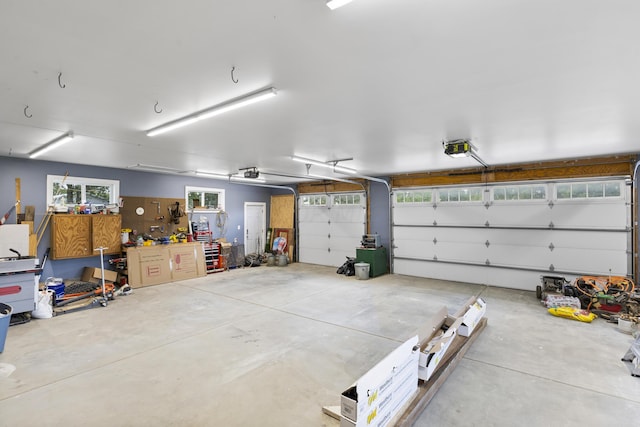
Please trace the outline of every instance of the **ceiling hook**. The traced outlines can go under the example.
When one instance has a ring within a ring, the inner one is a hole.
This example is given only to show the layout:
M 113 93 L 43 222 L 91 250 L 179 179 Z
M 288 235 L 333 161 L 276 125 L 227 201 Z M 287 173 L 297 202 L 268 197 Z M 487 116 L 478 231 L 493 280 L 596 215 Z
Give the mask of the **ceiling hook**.
M 27 111 L 29 107 L 29 105 L 27 105 L 24 109 L 24 113 L 25 117 L 30 118 L 32 118 L 32 114 L 27 114 Z
M 61 89 L 62 88 L 66 88 L 66 84 L 62 84 L 61 81 L 62 72 L 59 72 L 58 79 L 58 83 Z
M 239 80 L 234 78 L 235 65 L 234 67 L 233 65 L 231 72 L 231 78 L 233 82 L 237 84 Z
M 157 107 L 159 103 L 157 100 L 154 106 L 154 111 L 158 114 L 162 113 L 163 110 L 162 109 L 158 109 Z

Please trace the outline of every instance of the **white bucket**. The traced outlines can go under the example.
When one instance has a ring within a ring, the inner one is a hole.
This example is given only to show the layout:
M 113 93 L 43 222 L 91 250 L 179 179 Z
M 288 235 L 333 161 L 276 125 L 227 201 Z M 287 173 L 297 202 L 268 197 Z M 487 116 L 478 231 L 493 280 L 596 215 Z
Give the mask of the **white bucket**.
M 632 333 L 634 329 L 634 322 L 626 320 L 619 318 L 618 321 L 618 330 L 624 333 L 631 334 L 633 334 Z
M 356 263 L 354 264 L 355 270 L 355 274 L 358 280 L 368 280 L 369 278 L 369 269 L 370 267 L 368 263 Z

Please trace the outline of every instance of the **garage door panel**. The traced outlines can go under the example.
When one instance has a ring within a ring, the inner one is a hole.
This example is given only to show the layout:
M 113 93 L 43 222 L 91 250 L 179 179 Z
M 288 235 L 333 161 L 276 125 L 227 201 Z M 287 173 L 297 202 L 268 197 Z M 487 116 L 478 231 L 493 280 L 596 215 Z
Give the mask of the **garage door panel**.
M 300 262 L 313 264 L 324 265 L 325 260 L 327 257 L 327 252 L 328 254 L 327 248 L 322 249 L 306 247 L 303 251 L 301 247 L 299 256 Z
M 298 210 L 299 214 L 299 222 L 305 223 L 308 222 L 313 222 L 317 223 L 322 222 L 329 222 L 329 209 L 325 207 L 303 207 Z
M 348 257 L 352 257 L 352 258 L 356 256 L 356 251 L 354 246 L 351 251 L 342 249 L 333 249 L 328 253 L 327 260 L 327 264 L 323 264 L 325 265 L 338 267 L 344 264 Z
M 418 261 L 399 259 L 394 262 L 394 273 L 419 277 L 426 277 L 450 281 L 456 281 L 470 283 L 487 283 L 487 267 L 450 264 L 441 262 L 425 261 Z
M 624 232 L 588 231 L 590 232 L 578 231 L 571 231 L 557 230 L 550 233 L 550 242 L 557 248 L 592 248 L 596 250 L 600 249 L 611 250 L 626 250 L 628 234 Z
M 366 198 L 364 193 L 357 193 L 358 197 L 345 197 L 341 205 L 332 205 L 335 196 L 317 195 L 304 196 L 309 200 L 326 202 L 328 206 L 299 206 L 299 226 L 299 261 L 322 265 L 334 266 L 343 264 L 347 256 L 355 257 L 355 249 L 359 244 L 365 231 L 366 211 L 363 204 Z M 357 204 L 346 205 L 344 201 Z M 359 205 L 357 200 L 361 201 Z
M 350 223 L 338 223 L 332 221 L 329 227 L 330 233 L 332 238 L 341 236 L 346 237 L 346 236 L 357 239 L 353 243 L 353 245 L 357 245 L 361 240 L 365 230 L 364 224 Z
M 541 230 L 529 229 L 525 230 L 509 229 L 492 229 L 488 231 L 487 239 L 491 246 L 496 245 L 501 245 L 514 244 L 523 246 L 546 247 L 552 242 L 554 230 Z
M 417 240 L 403 240 L 402 244 L 398 245 L 394 248 L 394 255 L 398 257 L 405 257 L 427 259 L 432 259 L 436 255 L 435 248 L 432 242 Z
M 570 228 L 585 228 L 618 229 L 623 228 L 627 221 L 627 207 L 623 204 L 599 203 L 590 204 L 582 203 L 563 203 L 556 204 L 553 208 L 552 219 L 555 227 Z
M 300 248 L 325 248 L 325 249 L 329 247 L 329 239 L 327 236 L 307 234 L 299 239 L 299 244 Z
M 318 226 L 319 223 L 299 223 L 299 230 L 302 235 L 315 235 L 313 236 L 321 235 L 328 236 L 327 229 L 327 225 L 322 226 Z
M 442 227 L 432 227 L 431 229 L 434 237 L 438 243 L 443 242 L 461 242 L 459 243 L 469 242 L 484 243 L 488 237 L 487 231 L 483 228 L 464 228 Z
M 484 263 L 486 260 L 486 247 L 481 243 L 473 243 L 469 242 L 465 243 L 461 242 L 438 242 L 433 249 L 438 259 L 453 261 L 468 261 L 474 263 Z
M 330 214 L 332 223 L 345 223 L 362 222 L 363 214 L 363 208 L 359 206 L 355 207 L 336 207 L 332 208 Z
M 520 245 L 492 245 L 487 250 L 487 257 L 491 264 L 495 264 L 503 266 L 534 268 L 541 268 L 546 270 L 552 262 L 554 256 L 549 249 L 544 247 L 539 247 Z
M 435 220 L 438 225 L 467 225 L 482 226 L 486 221 L 486 208 L 482 205 L 472 204 L 474 205 L 451 205 L 439 204 L 435 210 Z
M 625 275 L 627 271 L 627 255 L 625 251 L 604 250 L 600 250 L 592 248 L 559 248 L 553 250 L 553 265 L 556 270 L 565 271 L 580 271 L 586 274 L 592 274 L 607 275 L 610 270 L 612 274 L 620 275 Z
M 397 240 L 433 240 L 435 228 L 427 227 L 429 228 L 421 227 L 395 227 L 394 238 Z
M 531 227 L 547 227 L 551 221 L 551 210 L 547 203 L 518 203 L 514 204 L 494 203 L 487 210 L 485 217 L 491 226 L 521 226 L 524 224 Z
M 495 285 L 532 290 L 538 285 L 540 275 L 558 272 L 569 279 L 581 274 L 628 274 L 631 260 L 628 250 L 631 239 L 629 229 L 631 210 L 626 201 L 630 196 L 628 188 L 624 197 L 607 199 L 595 196 L 591 199 L 556 199 L 555 183 L 540 183 L 547 186 L 546 193 L 553 202 L 532 200 L 503 200 L 491 202 L 488 209 L 480 205 L 460 202 L 440 203 L 437 209 L 427 205 L 400 210 L 408 214 L 402 218 L 423 223 L 424 227 L 394 227 L 394 273 Z M 437 226 L 423 219 L 433 217 L 437 222 Z M 485 199 L 494 194 L 491 188 L 491 193 L 484 192 Z M 620 187 L 626 188 L 619 179 Z M 406 258 L 418 258 L 422 260 L 411 260 Z
M 393 209 L 394 224 L 405 225 L 432 225 L 436 218 L 435 210 L 430 206 L 421 205 L 423 206 L 395 206 Z

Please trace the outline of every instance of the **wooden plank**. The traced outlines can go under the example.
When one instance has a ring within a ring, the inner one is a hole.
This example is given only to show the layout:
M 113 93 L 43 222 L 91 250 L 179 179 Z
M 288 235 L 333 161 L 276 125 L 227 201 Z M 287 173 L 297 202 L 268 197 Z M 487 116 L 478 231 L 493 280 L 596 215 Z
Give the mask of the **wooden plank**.
M 322 412 L 327 415 L 337 420 L 341 420 L 341 407 L 339 406 L 323 406 L 322 408 Z
M 428 381 L 419 385 L 417 395 L 402 416 L 395 425 L 398 427 L 411 427 L 427 406 L 436 393 L 456 367 L 467 351 L 487 325 L 487 319 L 483 318 L 478 324 L 470 337 L 466 338 L 457 336 L 447 353 L 446 359 L 442 361 L 439 368 Z
M 409 187 L 478 184 L 551 179 L 600 177 L 607 176 L 621 176 L 632 175 L 636 156 L 630 155 L 590 158 L 520 164 L 493 166 L 485 169 L 481 167 L 407 174 L 392 176 L 391 181 L 392 187 Z
M 19 178 L 15 178 L 15 182 L 16 202 L 16 216 L 17 216 L 22 213 L 21 212 L 21 179 Z

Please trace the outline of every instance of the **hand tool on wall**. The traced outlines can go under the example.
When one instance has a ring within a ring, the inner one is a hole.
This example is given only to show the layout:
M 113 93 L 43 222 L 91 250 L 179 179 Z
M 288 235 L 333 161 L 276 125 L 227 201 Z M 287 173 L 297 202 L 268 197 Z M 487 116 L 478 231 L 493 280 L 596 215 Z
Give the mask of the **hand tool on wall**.
M 160 202 L 158 201 L 153 201 L 149 202 L 152 204 L 156 204 L 157 206 L 157 213 L 160 214 Z
M 0 225 L 3 225 L 8 219 L 14 210 L 15 210 L 19 203 L 19 202 L 20 201 L 16 202 L 2 218 L 0 218 Z

